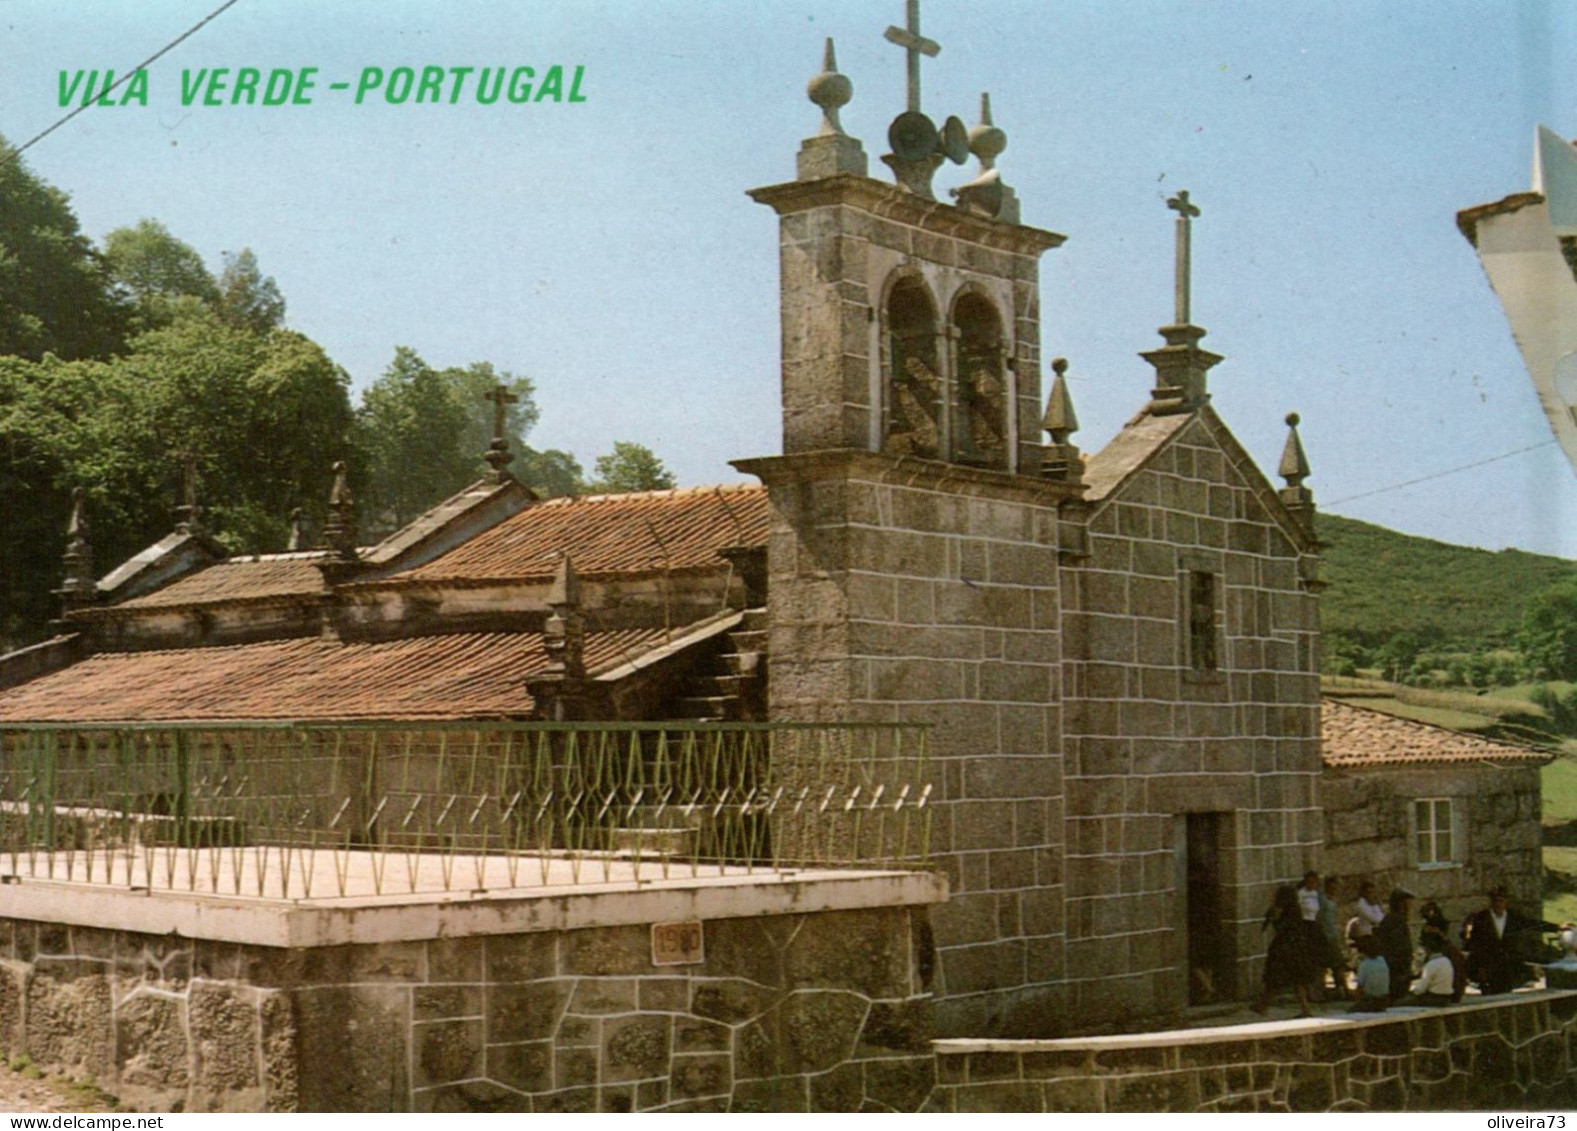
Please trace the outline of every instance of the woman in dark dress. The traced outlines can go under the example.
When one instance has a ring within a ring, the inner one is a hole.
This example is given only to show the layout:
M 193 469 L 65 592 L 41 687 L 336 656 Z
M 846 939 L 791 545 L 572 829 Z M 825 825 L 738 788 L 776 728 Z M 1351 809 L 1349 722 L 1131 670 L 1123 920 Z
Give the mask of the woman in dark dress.
M 1295 990 L 1300 1006 L 1299 1017 L 1312 1016 L 1309 1006 L 1309 986 L 1321 972 L 1319 965 L 1320 955 L 1311 950 L 1295 888 L 1291 885 L 1283 885 L 1277 889 L 1262 926 L 1274 931 L 1266 956 L 1262 988 L 1253 1009 L 1258 1013 L 1266 1013 L 1273 994 L 1289 988 Z

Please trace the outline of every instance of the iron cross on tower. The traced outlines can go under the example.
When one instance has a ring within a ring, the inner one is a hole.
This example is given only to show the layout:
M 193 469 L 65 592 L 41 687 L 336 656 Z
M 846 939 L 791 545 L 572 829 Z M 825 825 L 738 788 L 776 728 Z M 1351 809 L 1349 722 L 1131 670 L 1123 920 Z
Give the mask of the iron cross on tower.
M 1201 215 L 1200 209 L 1191 202 L 1187 190 L 1182 190 L 1167 200 L 1167 206 L 1179 214 L 1176 223 L 1176 247 L 1175 320 L 1178 325 L 1190 325 L 1191 276 L 1191 220 Z
M 920 30 L 919 0 L 906 0 L 906 27 L 889 26 L 884 35 L 889 41 L 904 48 L 907 54 L 907 109 L 911 112 L 920 112 L 921 104 L 920 58 L 922 54 L 929 57 L 936 57 L 940 50 L 939 44 L 922 36 Z

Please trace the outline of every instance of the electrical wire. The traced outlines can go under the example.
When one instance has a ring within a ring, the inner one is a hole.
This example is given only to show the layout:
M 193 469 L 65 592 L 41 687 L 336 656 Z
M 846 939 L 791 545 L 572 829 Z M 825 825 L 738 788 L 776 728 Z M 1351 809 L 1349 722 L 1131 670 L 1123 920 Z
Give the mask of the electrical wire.
M 240 0 L 227 0 L 186 31 L 129 71 L 124 76 L 87 103 L 76 108 L 21 145 L 7 152 L 0 153 L 0 161 L 18 159 L 22 153 L 124 84 L 130 81 L 134 76 L 194 34 Z
M 1427 482 L 1507 459 L 1557 444 L 1556 440 L 1552 439 L 1499 455 L 1384 487 L 1334 500 L 1322 501 L 1320 505 L 1327 508 Z

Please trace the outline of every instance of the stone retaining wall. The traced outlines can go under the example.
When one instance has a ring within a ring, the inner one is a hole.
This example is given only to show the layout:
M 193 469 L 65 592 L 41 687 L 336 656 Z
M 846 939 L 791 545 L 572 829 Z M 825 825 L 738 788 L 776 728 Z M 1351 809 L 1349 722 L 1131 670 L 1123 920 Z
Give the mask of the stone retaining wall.
M 163 1110 L 411 1110 L 450 1111 L 741 1110 L 916 1110 L 933 1086 L 931 973 L 934 960 L 926 909 L 900 906 L 706 921 L 704 962 L 655 967 L 648 924 L 312 948 L 269 947 L 0 918 L 0 1048 L 44 1066 L 89 1076 L 133 1107 Z
M 1443 1009 L 1410 1011 L 1362 1021 L 1314 1022 L 1298 1027 L 1249 1026 L 1157 1036 L 1083 1041 L 937 1041 L 938 1085 L 925 1110 L 952 1112 L 1402 1111 L 1571 1109 L 1577 1101 L 1577 992 L 1532 995 Z

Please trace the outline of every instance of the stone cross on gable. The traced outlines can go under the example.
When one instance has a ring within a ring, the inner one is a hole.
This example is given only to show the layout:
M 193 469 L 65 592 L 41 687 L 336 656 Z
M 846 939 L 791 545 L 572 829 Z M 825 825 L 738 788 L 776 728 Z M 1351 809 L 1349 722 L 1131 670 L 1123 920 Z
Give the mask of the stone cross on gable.
M 1188 325 L 1191 318 L 1191 220 L 1201 215 L 1200 209 L 1190 201 L 1188 190 L 1182 190 L 1167 200 L 1167 206 L 1179 214 L 1176 223 L 1176 246 L 1175 321 L 1177 325 Z
M 906 0 L 906 27 L 889 26 L 884 35 L 889 41 L 904 48 L 907 54 L 907 109 L 911 112 L 920 112 L 921 106 L 920 56 L 936 57 L 940 50 L 939 44 L 922 36 L 920 30 L 919 0 Z
M 492 402 L 494 406 L 494 441 L 504 440 L 507 409 L 508 405 L 518 403 L 519 397 L 508 390 L 507 386 L 500 384 L 483 396 L 483 400 Z

